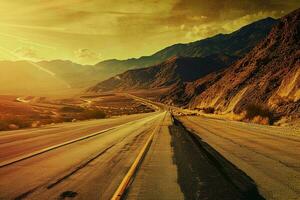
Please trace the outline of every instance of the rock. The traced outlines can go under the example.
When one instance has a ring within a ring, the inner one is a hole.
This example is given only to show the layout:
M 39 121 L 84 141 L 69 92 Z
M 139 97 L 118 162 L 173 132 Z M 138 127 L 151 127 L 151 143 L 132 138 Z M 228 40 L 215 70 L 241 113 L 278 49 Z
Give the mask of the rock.
M 19 126 L 15 124 L 9 124 L 8 127 L 10 130 L 15 130 L 19 129 Z

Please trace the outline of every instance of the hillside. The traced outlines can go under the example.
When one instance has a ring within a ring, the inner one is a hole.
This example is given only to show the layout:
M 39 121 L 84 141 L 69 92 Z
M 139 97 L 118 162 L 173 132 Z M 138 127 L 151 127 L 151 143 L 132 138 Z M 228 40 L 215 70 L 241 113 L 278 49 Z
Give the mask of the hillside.
M 182 84 L 186 82 L 190 82 L 195 80 L 200 77 L 204 76 L 210 73 L 221 69 L 231 64 L 237 58 L 224 55 L 213 55 L 202 58 L 182 57 L 174 57 L 167 60 L 157 65 L 146 68 L 130 70 L 124 73 L 111 78 L 100 83 L 93 87 L 89 88 L 88 92 L 102 92 L 114 90 L 117 91 L 123 90 L 142 89 L 149 89 L 175 86 L 177 87 Z
M 1 71 L 0 76 L 0 92 L 3 94 L 31 94 L 52 93 L 68 90 L 71 86 L 66 82 L 59 78 L 52 72 L 39 67 L 40 66 L 24 61 L 19 61 L 15 62 L 7 61 L 1 61 L 0 64 Z
M 93 66 L 94 65 L 82 65 L 65 60 L 54 60 L 50 61 L 43 61 L 36 63 L 39 65 L 53 72 L 59 77 L 63 80 L 64 80 L 73 88 L 85 88 L 91 86 L 91 85 L 96 83 L 100 79 L 105 79 L 107 76 L 102 70 L 101 68 Z
M 218 73 L 210 74 L 191 83 L 183 85 L 183 88 L 173 88 L 172 92 L 162 98 L 162 101 L 175 104 L 187 105 L 192 108 L 196 108 L 203 109 L 212 107 L 219 113 L 240 113 L 247 109 L 248 105 L 258 105 L 273 112 L 278 115 L 295 115 L 299 117 L 300 113 L 300 17 L 300 9 L 299 9 L 280 19 L 279 24 L 273 28 L 269 35 L 244 57 L 228 68 Z M 175 99 L 187 99 L 190 101 L 180 102 Z
M 130 69 L 142 68 L 158 64 L 166 60 L 175 56 L 178 57 L 204 57 L 215 54 L 220 54 L 222 53 L 230 56 L 234 56 L 241 57 L 251 50 L 252 48 L 268 34 L 271 29 L 277 22 L 274 18 L 266 18 L 261 20 L 254 22 L 241 28 L 240 29 L 229 34 L 219 34 L 212 37 L 189 43 L 185 44 L 176 44 L 168 47 L 149 56 L 145 56 L 138 58 L 133 58 L 126 60 L 117 60 L 115 59 L 103 61 L 94 66 L 99 67 L 104 71 L 102 72 L 111 76 L 124 72 Z
M 0 92 L 3 94 L 18 94 L 37 95 L 54 94 L 77 93 L 98 82 L 99 78 L 103 80 L 106 76 L 101 70 L 96 68 L 93 66 L 76 64 L 69 61 L 57 60 L 51 61 L 32 62 L 26 61 L 0 61 L 0 67 L 2 71 L 0 77 Z

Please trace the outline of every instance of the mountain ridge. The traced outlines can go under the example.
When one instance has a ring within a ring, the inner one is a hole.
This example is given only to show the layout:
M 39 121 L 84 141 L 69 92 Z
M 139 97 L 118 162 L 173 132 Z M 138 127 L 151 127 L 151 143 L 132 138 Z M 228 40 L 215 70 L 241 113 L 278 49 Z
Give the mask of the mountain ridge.
M 128 71 L 106 80 L 100 83 L 95 86 L 88 89 L 88 92 L 103 92 L 113 90 L 135 89 L 154 88 L 166 87 L 196 80 L 197 78 L 205 75 L 209 73 L 223 68 L 232 63 L 236 58 L 222 54 L 212 55 L 205 57 L 201 58 L 195 57 L 173 57 L 157 65 L 149 67 L 138 69 L 128 70 Z
M 188 43 L 182 43 L 174 44 L 163 49 L 149 56 L 143 56 L 139 58 L 132 58 L 125 60 L 112 59 L 103 61 L 96 64 L 95 66 L 105 68 L 110 68 L 110 70 L 114 70 L 120 73 L 120 72 L 135 68 L 142 68 L 158 64 L 169 58 L 174 56 L 195 57 L 204 57 L 213 54 L 224 53 L 233 56 L 242 56 L 252 48 L 254 47 L 257 42 L 264 38 L 266 34 L 270 31 L 272 26 L 276 24 L 277 20 L 269 17 L 256 21 L 244 26 L 237 30 L 231 33 L 227 34 L 219 34 L 203 39 Z M 235 42 L 236 46 L 232 45 L 232 49 L 230 48 L 224 50 L 224 46 L 228 46 L 227 44 L 231 44 L 232 38 Z
M 221 113 L 241 113 L 251 104 L 261 105 L 270 109 L 280 115 L 299 115 L 300 111 L 300 16 L 300 8 L 281 18 L 277 26 L 272 29 L 268 36 L 245 56 L 226 69 L 219 73 L 211 74 L 206 77 L 201 78 L 190 84 L 186 84 L 182 90 L 177 92 L 175 87 L 172 92 L 161 98 L 160 100 L 176 104 L 183 102 L 174 102 L 178 98 L 189 98 L 190 102 L 184 102 L 188 107 L 203 109 L 211 107 Z
M 215 55 L 222 54 L 237 59 L 243 55 L 259 42 L 270 30 L 273 25 L 277 23 L 276 19 L 270 18 L 266 18 L 247 25 L 237 30 L 230 34 L 219 34 L 215 36 L 205 39 L 193 42 L 186 44 L 175 44 L 155 53 L 151 56 L 142 57 L 143 59 L 147 59 L 151 61 L 155 57 L 157 57 L 164 61 L 165 60 L 175 56 L 184 57 L 199 57 L 203 58 Z M 110 82 L 109 86 L 107 85 L 110 89 L 113 89 L 112 83 L 118 84 L 117 81 L 112 81 L 114 79 L 108 79 Z M 136 59 L 130 59 L 131 64 L 142 61 Z M 98 87 L 101 87 L 107 84 L 107 80 L 105 80 L 102 86 L 98 84 Z M 96 87 L 92 88 L 87 91 L 97 91 Z M 109 62 L 115 62 L 116 60 L 106 61 L 106 65 L 108 63 L 113 64 Z M 146 72 L 143 68 L 148 66 L 141 65 L 141 69 Z M 161 64 L 160 63 L 149 66 L 153 67 Z M 178 49 L 177 46 L 183 47 L 185 48 Z M 216 66 L 213 68 L 218 69 L 218 67 Z M 120 69 L 123 67 L 119 65 Z M 109 67 L 103 67 L 107 69 Z M 120 77 L 120 74 L 116 75 Z M 141 73 L 140 76 L 144 76 Z M 233 44 L 238 44 L 236 46 Z M 222 64 L 220 66 L 224 67 Z
M 197 57 L 206 57 L 202 55 L 204 51 L 206 56 L 220 53 L 224 53 L 223 49 L 219 44 L 223 41 L 218 41 L 220 37 L 231 38 L 230 34 L 221 36 L 220 34 L 209 38 L 186 44 L 180 44 L 180 46 L 188 46 L 185 50 L 174 48 L 177 44 L 168 47 L 149 56 L 143 56 L 139 58 L 134 58 L 123 60 L 112 59 L 101 62 L 95 65 L 81 65 L 67 60 L 58 60 L 34 62 L 23 62 L 24 67 L 28 67 L 28 72 L 21 70 L 21 71 L 25 77 L 30 72 L 34 72 L 30 69 L 32 64 L 37 65 L 50 71 L 56 74 L 57 81 L 66 83 L 75 91 L 80 91 L 110 77 L 114 76 L 130 69 L 143 68 L 153 64 L 153 63 L 158 64 L 163 61 L 174 56 Z M 276 22 L 276 20 L 270 18 L 266 18 L 250 24 L 232 33 L 237 35 L 246 33 L 248 39 L 244 42 L 238 37 L 234 40 L 249 48 L 250 48 L 262 38 L 271 28 Z M 15 81 L 14 74 L 3 72 L 7 74 L 6 79 L 7 81 L 15 84 L 15 89 L 9 92 L 18 91 L 18 93 L 24 89 L 23 84 L 19 82 L 19 86 Z M 236 56 L 231 54 L 243 55 L 243 51 L 237 53 L 234 49 L 229 49 L 225 54 L 235 58 Z M 210 50 L 209 46 L 212 44 L 206 45 L 207 41 L 209 43 L 214 40 L 218 47 L 216 48 L 213 43 L 211 48 L 218 50 L 215 52 Z M 44 84 L 43 92 L 47 90 L 47 85 L 49 86 L 49 90 L 57 90 L 56 85 L 54 89 L 50 87 L 56 84 Z M 13 66 L 14 63 L 0 63 L 0 67 L 4 69 L 8 66 Z M 33 84 L 32 82 L 32 91 L 39 87 L 39 83 Z M 6 93 L 5 83 L 3 83 L 3 88 L 0 87 L 0 91 Z M 192 44 L 202 44 L 202 46 L 194 46 Z M 250 27 L 251 32 L 247 33 L 248 28 Z M 171 53 L 169 48 L 173 49 Z M 207 50 L 199 50 L 203 48 Z M 61 91 L 65 91 L 64 87 Z M 254 37 L 254 43 L 252 40 Z M 31 90 L 25 90 L 29 92 Z
M 173 75 L 176 68 L 171 62 L 166 61 L 160 64 L 146 68 L 129 71 L 112 78 L 98 84 L 87 91 L 92 92 L 96 92 L 120 90 L 125 91 L 132 88 L 139 89 L 148 89 L 159 88 L 169 86 L 168 92 L 160 97 L 160 101 L 169 104 L 203 110 L 211 108 L 218 114 L 239 114 L 247 112 L 248 107 L 252 105 L 257 106 L 253 109 L 260 109 L 264 112 L 269 112 L 277 116 L 294 116 L 299 117 L 300 113 L 300 8 L 291 13 L 281 18 L 266 36 L 259 42 L 243 57 L 236 57 L 230 62 L 223 65 L 217 64 L 208 65 L 202 60 L 197 63 L 198 68 L 185 62 L 180 68 L 185 70 L 178 72 L 176 76 Z M 147 81 L 141 80 L 141 84 L 134 85 L 130 84 L 134 79 L 139 80 L 139 77 L 147 77 L 147 70 L 159 69 L 163 66 L 166 71 L 158 70 L 149 76 L 155 77 Z M 182 77 L 178 82 L 176 78 L 184 73 L 191 73 L 198 77 L 198 79 L 192 78 L 184 80 Z M 206 68 L 211 70 L 201 74 L 197 72 Z M 130 77 L 130 81 L 122 81 L 123 76 Z M 160 74 L 165 74 L 165 79 L 161 78 Z M 199 57 L 199 59 L 207 59 L 207 57 Z M 268 116 L 268 120 L 273 120 Z M 157 81 L 157 73 L 159 77 Z M 118 81 L 110 81 L 114 79 Z

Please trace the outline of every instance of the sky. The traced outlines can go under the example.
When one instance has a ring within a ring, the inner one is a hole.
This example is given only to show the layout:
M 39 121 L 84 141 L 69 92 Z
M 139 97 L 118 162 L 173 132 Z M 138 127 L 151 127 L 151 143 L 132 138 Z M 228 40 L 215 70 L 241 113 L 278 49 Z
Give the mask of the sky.
M 27 59 L 32 61 L 61 59 L 83 64 L 93 64 L 103 60 L 115 58 L 120 59 L 149 55 L 167 46 L 177 43 L 185 43 L 209 37 L 219 33 L 229 33 L 251 22 L 270 16 L 276 18 L 280 17 L 295 9 L 300 8 L 300 0 L 294 0 L 194 0 L 25 0 L 0 0 L 0 60 L 18 60 Z

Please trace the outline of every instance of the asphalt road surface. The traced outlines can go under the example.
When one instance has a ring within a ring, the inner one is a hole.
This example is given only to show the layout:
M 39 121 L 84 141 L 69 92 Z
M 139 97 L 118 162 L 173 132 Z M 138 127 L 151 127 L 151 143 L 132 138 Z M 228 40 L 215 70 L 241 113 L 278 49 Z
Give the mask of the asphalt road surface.
M 298 199 L 300 192 L 300 141 L 297 130 L 286 128 L 270 127 L 208 118 L 188 116 L 173 118 L 170 113 L 164 110 L 163 105 L 155 104 L 161 110 L 151 113 L 118 117 L 107 119 L 49 125 L 41 128 L 4 132 L 0 133 L 0 199 L 99 199 L 111 199 L 121 186 L 139 156 L 147 143 L 151 141 L 142 156 L 137 168 L 132 175 L 122 194 L 122 199 L 218 199 L 226 200 L 245 199 Z
M 153 113 L 146 113 L 148 114 L 129 115 L 120 117 L 97 120 L 92 120 L 79 122 L 69 123 L 64 123 L 52 125 L 48 125 L 41 128 L 19 130 L 15 131 L 5 131 L 1 132 L 0 137 L 0 166 L 7 162 L 11 161 L 19 157 L 26 156 L 27 154 L 59 144 L 95 133 L 113 128 L 117 126 L 123 125 L 127 123 L 131 123 L 142 118 L 153 115 Z
M 252 179 L 230 163 L 223 157 L 196 138 L 192 137 L 188 131 L 176 119 L 171 121 L 171 117 L 167 115 L 164 120 L 164 123 L 161 125 L 159 133 L 155 136 L 151 147 L 135 176 L 134 179 L 127 192 L 126 199 L 141 199 L 145 200 L 160 199 L 207 199 L 238 200 L 249 199 L 258 200 L 263 199 L 258 192 L 255 184 Z
M 189 116 L 179 118 L 183 125 L 194 133 L 205 142 L 207 143 L 250 177 L 254 180 L 261 194 L 267 199 L 276 199 L 280 200 L 285 199 L 291 200 L 300 198 L 300 130 L 287 127 L 274 127 L 215 119 L 211 119 L 203 117 Z
M 107 128 L 116 127 L 112 129 L 90 137 L 37 154 L 17 162 L 0 167 L 0 199 L 63 199 L 67 197 L 75 197 L 81 199 L 109 199 L 116 189 L 141 148 L 155 127 L 160 123 L 166 112 L 154 112 L 156 113 L 138 115 L 107 120 L 103 120 L 74 123 L 67 123 L 56 126 L 39 129 L 27 130 L 16 132 L 11 132 L 7 135 L 3 133 L 0 138 L 1 158 L 2 164 L 7 160 L 18 159 L 20 154 L 26 157 L 30 151 L 35 152 L 39 148 L 50 147 L 55 144 L 60 144 L 76 137 L 93 133 Z

